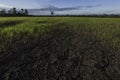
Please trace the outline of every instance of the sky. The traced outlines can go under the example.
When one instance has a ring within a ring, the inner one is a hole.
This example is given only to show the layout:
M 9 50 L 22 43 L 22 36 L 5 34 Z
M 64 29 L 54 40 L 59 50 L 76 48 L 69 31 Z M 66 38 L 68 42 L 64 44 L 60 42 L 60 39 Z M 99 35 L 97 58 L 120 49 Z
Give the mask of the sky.
M 54 11 L 56 15 L 57 14 L 120 14 L 120 0 L 0 0 L 0 8 L 10 8 L 15 7 L 19 9 L 22 8 L 28 9 L 31 14 L 39 14 L 37 15 L 49 14 L 50 10 L 49 12 L 49 9 Z

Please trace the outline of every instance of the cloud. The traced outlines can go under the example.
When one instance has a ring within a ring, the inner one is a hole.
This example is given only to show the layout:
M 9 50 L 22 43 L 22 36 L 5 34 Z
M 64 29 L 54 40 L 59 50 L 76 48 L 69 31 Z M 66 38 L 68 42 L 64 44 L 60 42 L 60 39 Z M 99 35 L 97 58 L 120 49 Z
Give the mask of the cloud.
M 81 6 L 69 7 L 65 7 L 61 8 L 53 6 L 50 6 L 38 9 L 29 9 L 30 12 L 43 11 L 68 11 L 75 10 L 79 10 L 83 8 L 92 8 L 100 6 L 101 5 L 89 5 L 85 6 Z
M 120 14 L 120 9 L 112 9 L 114 10 L 110 10 L 102 11 L 106 14 Z
M 87 8 L 92 8 L 102 6 L 100 5 L 88 5 L 83 7 Z
M 13 6 L 8 5 L 4 4 L 0 4 L 0 8 L 13 8 Z

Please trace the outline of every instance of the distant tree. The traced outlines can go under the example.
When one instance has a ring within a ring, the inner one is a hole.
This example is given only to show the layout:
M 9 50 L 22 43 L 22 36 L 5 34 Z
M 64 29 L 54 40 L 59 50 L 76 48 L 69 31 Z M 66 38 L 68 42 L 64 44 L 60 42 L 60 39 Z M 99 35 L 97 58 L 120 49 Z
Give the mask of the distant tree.
M 19 16 L 28 15 L 29 14 L 27 9 L 22 9 L 18 11 L 16 8 L 13 8 L 8 10 L 2 9 L 0 12 L 0 16 Z
M 29 13 L 27 9 L 25 9 L 25 15 L 28 15 Z
M 9 10 L 8 11 L 9 16 L 11 13 L 12 15 L 12 10 L 11 9 Z
M 12 14 L 15 15 L 17 14 L 17 12 L 16 8 L 13 8 L 12 10 Z
M 24 9 L 21 9 L 21 12 L 19 13 L 24 14 Z
M 2 9 L 0 12 L 1 15 L 6 15 L 7 13 L 5 9 Z
M 66 14 L 66 16 L 69 16 L 69 14 Z

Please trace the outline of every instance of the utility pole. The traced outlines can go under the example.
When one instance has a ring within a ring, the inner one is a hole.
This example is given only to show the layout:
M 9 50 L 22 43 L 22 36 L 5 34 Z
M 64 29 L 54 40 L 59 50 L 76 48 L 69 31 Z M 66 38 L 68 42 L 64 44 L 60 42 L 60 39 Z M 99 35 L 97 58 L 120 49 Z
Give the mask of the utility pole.
M 53 17 L 54 13 L 53 10 L 52 12 L 51 10 L 50 12 Z

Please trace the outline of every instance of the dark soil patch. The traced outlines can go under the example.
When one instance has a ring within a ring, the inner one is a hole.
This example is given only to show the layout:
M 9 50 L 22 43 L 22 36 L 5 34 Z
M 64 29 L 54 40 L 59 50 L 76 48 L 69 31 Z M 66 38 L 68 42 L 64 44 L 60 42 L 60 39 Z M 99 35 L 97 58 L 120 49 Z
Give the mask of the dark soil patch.
M 19 20 L 17 21 L 9 21 L 1 23 L 0 24 L 0 28 L 9 27 L 7 26 L 12 26 L 23 23 L 25 21 L 20 20 L 22 21 Z
M 47 21 L 36 21 L 36 23 L 41 24 L 50 23 Z

